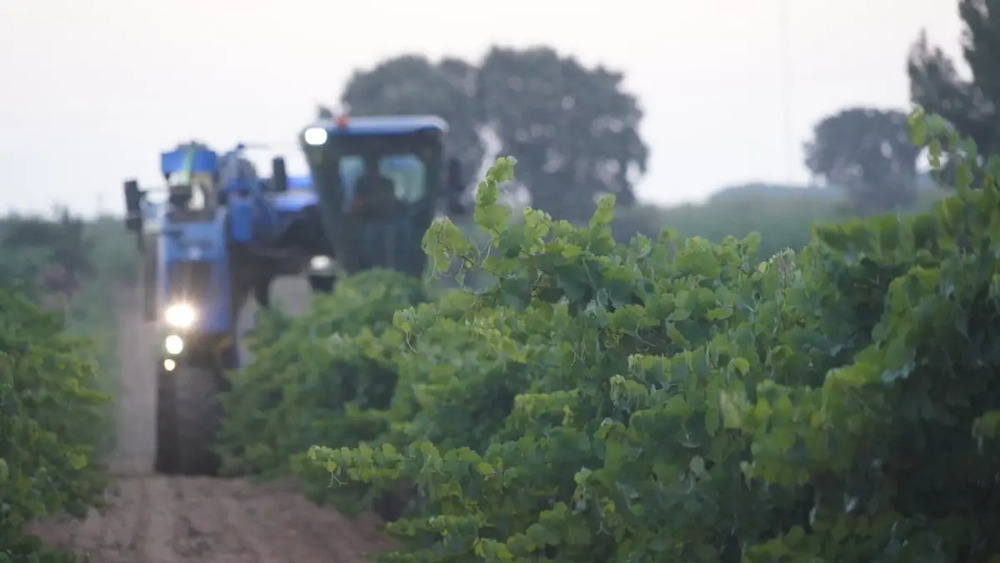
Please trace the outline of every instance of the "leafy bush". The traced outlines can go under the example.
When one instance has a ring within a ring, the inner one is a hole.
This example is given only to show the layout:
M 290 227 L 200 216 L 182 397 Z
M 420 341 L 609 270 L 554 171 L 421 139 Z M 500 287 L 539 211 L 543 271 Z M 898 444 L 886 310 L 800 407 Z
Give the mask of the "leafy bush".
M 475 220 L 491 239 L 482 250 L 447 219 L 437 220 L 423 238 L 436 269 L 484 271 L 496 282 L 478 291 L 459 290 L 395 313 L 392 324 L 338 342 L 325 353 L 392 372 L 396 378 L 390 405 L 328 411 L 277 406 L 280 416 L 327 417 L 303 429 L 283 425 L 284 460 L 308 440 L 329 445 L 310 448 L 309 459 L 333 477 L 305 473 L 344 497 L 406 486 L 415 492 L 403 518 L 388 525 L 404 547 L 383 557 L 390 561 L 542 560 L 555 561 L 983 561 L 1000 554 L 996 434 L 1000 421 L 1000 348 L 995 333 L 1000 311 L 1000 158 L 978 167 L 973 150 L 936 121 L 915 116 L 917 134 L 930 125 L 932 162 L 943 149 L 968 154 L 963 178 L 987 178 L 979 190 L 960 184 L 956 195 L 936 203 L 932 211 L 906 218 L 890 215 L 820 227 L 802 253 L 782 252 L 760 264 L 754 257 L 758 240 L 729 238 L 716 244 L 666 233 L 655 242 L 639 235 L 623 246 L 611 237 L 612 199 L 604 200 L 588 227 L 575 227 L 530 209 L 519 222 L 497 200 L 497 185 L 511 177 L 513 161 L 500 159 L 478 191 Z M 288 387 L 306 381 L 337 382 L 342 375 L 328 364 L 299 361 Z M 265 348 L 289 362 L 319 351 L 299 337 Z M 330 311 L 307 321 L 288 321 L 287 333 L 306 330 Z M 369 434 L 346 434 L 344 429 L 375 417 Z
M 32 519 L 63 510 L 78 516 L 97 502 L 104 485 L 104 474 L 92 457 L 101 438 L 101 407 L 109 398 L 97 391 L 99 379 L 95 363 L 88 360 L 94 353 L 86 344 L 65 336 L 61 315 L 42 311 L 24 299 L 0 290 L 0 561 L 33 561 L 43 552 L 38 540 L 23 535 L 24 526 Z
M 227 416 L 219 435 L 219 450 L 223 460 L 222 473 L 233 475 L 255 474 L 268 477 L 286 474 L 300 467 L 315 474 L 315 468 L 296 463 L 310 445 L 332 438 L 341 443 L 353 445 L 380 435 L 387 425 L 380 411 L 388 409 L 397 374 L 383 362 L 357 354 L 341 353 L 359 348 L 354 343 L 378 340 L 391 323 L 395 311 L 425 301 L 425 291 L 420 281 L 393 271 L 371 270 L 341 281 L 331 295 L 316 297 L 310 314 L 294 320 L 277 312 L 260 316 L 257 327 L 247 340 L 254 357 L 247 367 L 232 375 L 232 389 L 222 397 Z M 313 488 L 313 496 L 318 499 L 330 491 L 325 486 Z
M 110 394 L 115 392 L 116 305 L 114 295 L 120 286 L 134 281 L 134 242 L 128 237 L 122 237 L 121 218 L 105 216 L 86 222 L 63 210 L 53 217 L 7 215 L 0 220 L 0 287 L 50 309 L 64 309 L 67 333 L 84 337 L 91 343 L 100 371 L 99 390 Z M 108 403 L 103 410 L 101 453 L 107 453 L 113 448 L 115 440 L 114 406 Z

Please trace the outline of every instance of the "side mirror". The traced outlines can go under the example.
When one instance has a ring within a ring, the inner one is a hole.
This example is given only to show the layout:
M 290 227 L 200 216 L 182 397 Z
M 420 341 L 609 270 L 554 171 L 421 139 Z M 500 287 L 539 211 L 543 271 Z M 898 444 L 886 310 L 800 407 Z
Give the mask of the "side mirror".
M 285 162 L 282 157 L 276 157 L 272 159 L 272 170 L 271 187 L 273 191 L 280 192 L 285 192 L 288 188 L 288 179 Z
M 125 223 L 126 229 L 130 232 L 141 233 L 143 221 L 141 206 L 142 193 L 139 188 L 137 180 L 129 180 L 124 183 L 124 189 L 126 208 L 126 214 Z

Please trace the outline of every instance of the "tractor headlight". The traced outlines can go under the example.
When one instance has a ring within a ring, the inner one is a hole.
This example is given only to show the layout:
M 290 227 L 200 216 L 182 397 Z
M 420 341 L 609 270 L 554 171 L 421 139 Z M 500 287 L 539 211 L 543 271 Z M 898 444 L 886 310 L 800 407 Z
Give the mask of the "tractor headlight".
M 184 341 L 179 335 L 168 335 L 164 342 L 164 346 L 167 353 L 175 356 L 180 354 L 184 348 Z
M 164 313 L 165 320 L 170 325 L 176 328 L 184 329 L 189 328 L 197 321 L 197 312 L 193 306 L 183 303 L 173 304 L 167 307 Z
M 303 134 L 303 139 L 305 143 L 311 146 L 320 146 L 325 144 L 328 139 L 328 134 L 325 128 L 319 127 L 313 127 L 305 130 Z
M 319 255 L 311 258 L 310 263 L 310 269 L 314 271 L 319 271 L 326 270 L 332 267 L 332 261 L 331 257 Z

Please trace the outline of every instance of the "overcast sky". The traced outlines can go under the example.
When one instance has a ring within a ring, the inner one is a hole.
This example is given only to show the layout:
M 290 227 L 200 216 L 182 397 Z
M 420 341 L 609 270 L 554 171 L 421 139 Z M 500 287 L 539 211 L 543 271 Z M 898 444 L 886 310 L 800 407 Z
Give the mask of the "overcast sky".
M 646 111 L 643 135 L 651 147 L 650 171 L 638 187 L 641 198 L 663 203 L 698 200 L 724 186 L 757 180 L 806 182 L 800 149 L 817 119 L 848 105 L 908 108 L 905 54 L 921 28 L 957 57 L 961 30 L 956 0 L 787 0 L 790 96 L 783 99 L 779 0 L 614 0 L 505 0 L 498 2 L 448 0 L 339 2 L 328 0 L 173 0 L 166 2 L 127 0 L 0 0 L 0 209 L 47 210 L 57 202 L 89 214 L 97 209 L 122 210 L 121 182 L 128 177 L 157 182 L 158 152 L 186 139 L 200 138 L 223 150 L 236 141 L 286 142 L 293 152 L 295 135 L 313 116 L 316 104 L 334 102 L 352 70 L 404 52 L 479 58 L 493 42 L 513 46 L 548 44 L 589 64 L 601 62 L 621 70 Z M 782 106 L 790 103 L 790 136 L 783 127 Z

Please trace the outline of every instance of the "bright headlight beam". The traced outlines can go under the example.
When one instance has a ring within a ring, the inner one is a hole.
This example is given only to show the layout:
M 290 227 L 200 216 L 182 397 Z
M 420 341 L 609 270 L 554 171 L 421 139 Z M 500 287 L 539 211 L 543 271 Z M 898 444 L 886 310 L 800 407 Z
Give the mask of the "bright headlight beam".
M 191 327 L 197 319 L 197 313 L 194 307 L 188 304 L 180 303 L 182 304 L 174 304 L 167 307 L 164 313 L 165 320 L 170 325 L 174 327 L 183 329 Z
M 310 265 L 311 269 L 316 270 L 323 270 L 328 268 L 332 265 L 332 261 L 329 257 L 320 255 L 312 257 L 310 261 Z
M 183 339 L 179 336 L 175 335 L 168 335 L 164 342 L 164 346 L 167 353 L 171 355 L 178 355 L 183 351 L 184 347 Z
M 328 133 L 324 128 L 318 127 L 311 127 L 313 128 L 306 129 L 303 135 L 303 138 L 306 144 L 313 146 L 320 146 L 326 143 L 328 139 Z

